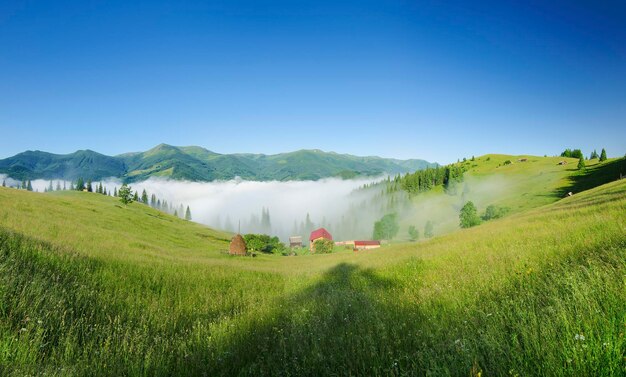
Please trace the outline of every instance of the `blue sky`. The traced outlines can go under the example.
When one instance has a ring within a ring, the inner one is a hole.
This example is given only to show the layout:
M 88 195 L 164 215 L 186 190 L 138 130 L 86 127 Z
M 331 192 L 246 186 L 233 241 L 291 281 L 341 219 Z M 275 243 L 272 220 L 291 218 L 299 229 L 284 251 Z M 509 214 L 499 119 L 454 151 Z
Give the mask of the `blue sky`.
M 132 1 L 51 1 L 7 1 L 0 4 L 0 159 L 31 148 L 65 154 L 83 148 L 110 154 L 144 150 L 162 142 L 175 145 L 199 145 L 220 153 L 243 152 L 273 153 L 311 148 L 363 155 L 424 159 L 446 163 L 465 156 L 498 153 L 552 155 L 567 147 L 580 147 L 587 154 L 594 148 L 606 147 L 610 157 L 626 154 L 626 7 L 623 2 L 509 2 L 371 1 Z

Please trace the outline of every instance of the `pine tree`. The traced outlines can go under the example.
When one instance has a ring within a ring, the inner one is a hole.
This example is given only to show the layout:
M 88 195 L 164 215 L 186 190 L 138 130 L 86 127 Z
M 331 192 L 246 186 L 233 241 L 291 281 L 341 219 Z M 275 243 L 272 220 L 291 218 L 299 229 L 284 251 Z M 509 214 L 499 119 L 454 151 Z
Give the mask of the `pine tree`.
M 67 188 L 65 180 L 63 183 L 63 190 L 65 191 Z
M 174 216 L 177 217 L 178 217 L 178 212 L 176 209 L 174 212 Z
M 157 203 L 156 195 L 154 194 L 152 194 L 151 197 L 150 206 L 154 208 L 156 207 Z
M 144 189 L 142 193 L 141 200 L 144 204 L 148 204 L 148 196 L 146 190 Z
M 28 180 L 27 186 L 27 190 L 29 191 L 33 191 L 33 189 L 32 184 L 30 180 Z
M 585 162 L 583 157 L 581 156 L 579 159 L 578 166 L 576 167 L 580 170 L 584 169 L 585 167 Z
M 132 187 L 125 185 L 127 184 L 123 184 L 118 193 L 120 198 L 120 200 L 123 204 L 128 205 L 126 204 L 132 203 L 133 199 L 131 188 Z
M 56 186 L 56 191 L 61 191 L 61 188 L 60 183 L 58 180 Z
M 601 152 L 601 154 L 599 160 L 601 162 L 606 161 L 607 159 L 607 157 L 605 149 L 603 148 Z
M 191 220 L 192 218 L 189 206 L 187 206 L 185 214 L 185 220 Z
M 2 185 L 2 187 L 6 187 L 6 180 L 3 180 Z
M 20 188 L 22 189 L 26 189 L 27 185 L 25 178 L 24 180 L 23 178 L 22 183 Z
M 118 196 L 118 194 L 116 186 L 115 185 L 114 190 L 113 196 L 116 197 Z
M 184 208 L 183 204 L 180 204 L 178 211 L 180 217 L 182 217 L 184 213 Z
M 90 180 L 88 180 L 86 188 L 88 192 L 93 192 L 92 181 Z
M 103 195 L 108 195 L 106 188 L 103 187 Z
M 76 190 L 79 191 L 83 191 L 85 188 L 85 186 L 83 178 L 81 177 L 82 178 L 78 178 L 76 186 Z
M 51 192 L 54 191 L 53 186 L 53 182 L 51 181 L 49 181 L 49 185 L 47 189 L 47 191 Z

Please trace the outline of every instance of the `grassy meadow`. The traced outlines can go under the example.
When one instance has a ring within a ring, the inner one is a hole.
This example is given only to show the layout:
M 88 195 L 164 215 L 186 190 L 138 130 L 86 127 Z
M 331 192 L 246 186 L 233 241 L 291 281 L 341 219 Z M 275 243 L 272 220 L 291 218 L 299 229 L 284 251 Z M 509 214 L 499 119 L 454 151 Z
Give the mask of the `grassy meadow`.
M 260 255 L 256 258 L 227 256 L 229 235 L 169 216 L 135 202 L 126 207 L 114 198 L 83 192 L 33 193 L 0 187 L 0 375 L 109 376 L 198 375 L 296 375 L 485 376 L 489 375 L 618 376 L 626 373 L 626 180 L 617 181 L 559 200 L 561 190 L 602 182 L 602 172 L 577 177 L 565 171 L 575 166 L 574 162 L 528 183 L 528 196 L 536 199 L 532 209 L 523 207 L 525 199 L 502 199 L 510 207 L 523 206 L 507 217 L 426 241 L 389 245 L 377 250 L 291 257 Z M 490 169 L 517 169 L 521 164 L 501 166 L 494 155 Z M 480 165 L 470 174 L 481 175 Z

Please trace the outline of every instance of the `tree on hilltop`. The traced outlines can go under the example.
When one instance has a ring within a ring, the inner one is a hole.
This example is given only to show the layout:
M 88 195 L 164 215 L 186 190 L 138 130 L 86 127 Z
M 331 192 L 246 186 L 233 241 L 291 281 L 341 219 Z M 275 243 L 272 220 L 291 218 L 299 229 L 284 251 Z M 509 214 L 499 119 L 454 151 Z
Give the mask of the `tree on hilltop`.
M 190 220 L 192 219 L 191 212 L 189 206 L 187 206 L 185 214 L 185 220 Z
M 599 160 L 601 162 L 607 160 L 607 157 L 605 149 L 603 148 L 601 152 L 601 154 Z

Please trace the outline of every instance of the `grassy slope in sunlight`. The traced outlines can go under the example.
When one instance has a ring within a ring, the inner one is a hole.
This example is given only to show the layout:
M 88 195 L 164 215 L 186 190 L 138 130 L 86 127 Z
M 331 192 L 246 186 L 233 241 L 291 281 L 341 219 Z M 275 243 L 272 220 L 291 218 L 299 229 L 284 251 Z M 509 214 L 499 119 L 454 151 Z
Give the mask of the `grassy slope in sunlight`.
M 0 188 L 0 375 L 43 373 L 51 375 L 321 375 L 465 375 L 482 371 L 484 375 L 620 375 L 626 373 L 626 289 L 626 179 L 532 210 L 425 242 L 389 246 L 368 252 L 293 257 L 261 256 L 257 258 L 238 258 L 225 255 L 228 235 L 168 216 L 136 203 L 125 208 L 116 199 L 95 194 L 70 192 L 39 194 Z

